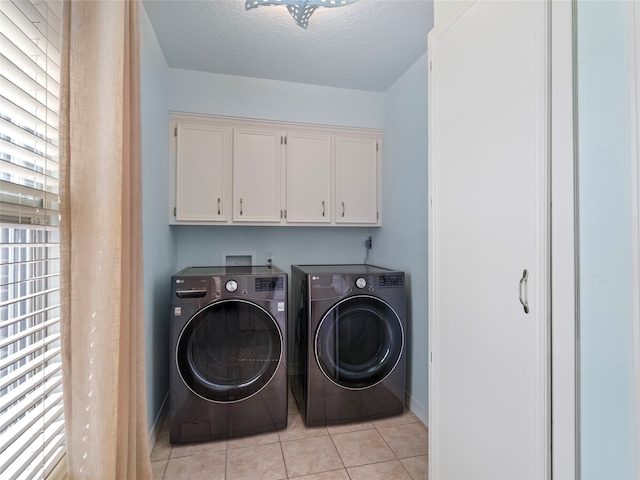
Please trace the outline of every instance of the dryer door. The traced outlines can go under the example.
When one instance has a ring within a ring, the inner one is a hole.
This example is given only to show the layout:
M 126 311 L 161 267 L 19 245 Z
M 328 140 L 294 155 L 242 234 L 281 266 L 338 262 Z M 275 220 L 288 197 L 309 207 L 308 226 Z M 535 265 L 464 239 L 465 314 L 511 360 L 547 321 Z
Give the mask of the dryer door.
M 315 337 L 315 354 L 317 363 L 326 377 L 339 386 L 349 389 L 363 389 L 371 387 L 383 381 L 394 369 L 401 357 L 404 346 L 404 331 L 399 317 L 392 307 L 379 298 L 366 295 L 358 295 L 343 300 L 332 307 L 319 322 Z
M 267 385 L 276 372 L 282 359 L 283 349 L 283 337 L 277 323 L 267 310 L 254 303 L 242 300 L 224 300 L 210 305 L 196 313 L 185 325 L 178 339 L 176 350 L 177 369 L 183 381 L 189 389 L 202 398 L 215 402 L 235 402 L 254 395 Z

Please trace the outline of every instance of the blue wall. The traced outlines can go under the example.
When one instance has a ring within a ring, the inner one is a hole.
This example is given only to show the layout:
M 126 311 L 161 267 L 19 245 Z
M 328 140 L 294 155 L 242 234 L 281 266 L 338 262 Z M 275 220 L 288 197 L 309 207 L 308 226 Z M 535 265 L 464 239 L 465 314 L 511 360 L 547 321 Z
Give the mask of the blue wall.
M 384 226 L 373 234 L 372 263 L 406 271 L 408 292 L 408 390 L 410 394 L 409 407 L 426 425 L 428 400 L 427 358 L 428 354 L 428 326 L 427 279 L 428 275 L 427 224 L 428 199 L 427 186 L 428 159 L 427 136 L 427 57 L 426 53 L 385 93 L 385 140 L 383 146 L 382 187 L 382 211 Z
M 169 145 L 168 126 L 169 118 L 167 102 L 168 92 L 168 68 L 145 11 L 142 7 L 140 11 L 141 43 L 140 47 L 141 67 L 142 154 L 143 250 L 144 259 L 145 361 L 147 376 L 146 386 L 147 394 L 147 423 L 150 429 L 154 426 L 168 391 L 168 340 L 169 336 L 168 325 L 170 306 L 170 276 L 175 272 L 176 258 L 176 245 L 175 234 L 168 225 L 167 214 L 170 205 L 166 187 L 169 183 Z
M 579 0 L 577 29 L 578 105 L 579 236 L 580 340 L 580 419 L 581 471 L 583 479 L 634 479 L 633 468 L 632 340 L 631 235 L 629 84 L 627 57 L 627 2 Z
M 171 93 L 169 109 L 175 111 L 293 122 L 381 129 L 383 125 L 384 94 L 379 93 L 278 81 L 207 73 L 178 69 L 171 69 Z

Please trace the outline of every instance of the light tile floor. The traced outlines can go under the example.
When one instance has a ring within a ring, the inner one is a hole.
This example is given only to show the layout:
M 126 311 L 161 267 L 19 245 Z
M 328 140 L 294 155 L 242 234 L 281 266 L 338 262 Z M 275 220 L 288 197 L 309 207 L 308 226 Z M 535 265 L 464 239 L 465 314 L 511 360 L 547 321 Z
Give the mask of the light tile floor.
M 377 421 L 326 427 L 306 428 L 290 394 L 288 426 L 285 430 L 244 438 L 184 445 L 170 445 L 168 423 L 165 421 L 151 455 L 154 480 L 192 480 L 199 479 L 220 480 L 276 480 L 283 479 L 316 480 L 427 480 L 427 462 L 428 436 L 426 427 L 408 410 L 402 415 Z

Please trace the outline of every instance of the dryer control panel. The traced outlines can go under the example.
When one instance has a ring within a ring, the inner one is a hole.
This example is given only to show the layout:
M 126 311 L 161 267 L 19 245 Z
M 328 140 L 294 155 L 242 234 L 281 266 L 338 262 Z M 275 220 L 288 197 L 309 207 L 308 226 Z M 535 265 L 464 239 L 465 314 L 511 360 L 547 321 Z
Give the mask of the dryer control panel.
M 259 277 L 255 278 L 255 291 L 275 291 L 284 289 L 284 277 L 280 276 L 274 277 Z
M 404 276 L 401 274 L 393 274 L 389 275 L 381 275 L 378 277 L 379 281 L 379 288 L 399 288 L 404 286 Z

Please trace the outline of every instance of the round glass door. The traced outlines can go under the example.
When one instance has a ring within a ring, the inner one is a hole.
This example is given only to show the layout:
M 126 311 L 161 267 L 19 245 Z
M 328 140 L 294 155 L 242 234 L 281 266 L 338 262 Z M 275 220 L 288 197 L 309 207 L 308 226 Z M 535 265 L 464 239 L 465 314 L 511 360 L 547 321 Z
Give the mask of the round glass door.
M 315 339 L 315 354 L 319 367 L 329 380 L 342 387 L 350 389 L 362 389 L 372 387 L 386 378 L 393 370 L 401 357 L 404 346 L 404 331 L 398 315 L 390 306 L 379 298 L 361 295 L 347 298 L 332 307 L 321 320 L 317 329 Z
M 188 322 L 183 329 L 178 340 L 176 351 L 176 359 L 178 371 L 182 379 L 189 389 L 202 398 L 215 402 L 235 402 L 254 395 L 267 385 L 275 373 L 281 361 L 283 344 L 281 331 L 274 319 L 265 309 L 253 303 L 241 300 L 228 300 L 212 304 L 199 311 Z

